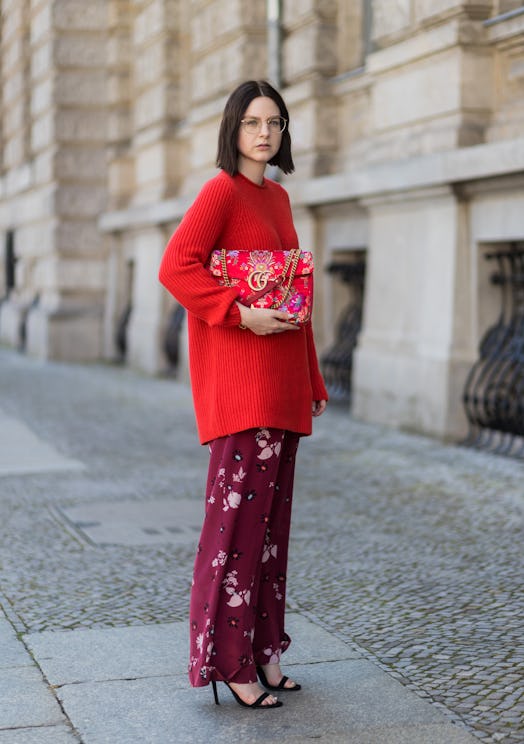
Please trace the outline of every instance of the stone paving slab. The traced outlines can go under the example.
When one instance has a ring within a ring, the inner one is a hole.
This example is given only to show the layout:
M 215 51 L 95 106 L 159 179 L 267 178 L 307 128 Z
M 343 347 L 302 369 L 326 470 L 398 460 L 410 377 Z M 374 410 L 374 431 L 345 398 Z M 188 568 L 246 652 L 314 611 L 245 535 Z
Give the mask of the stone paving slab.
M 90 682 L 145 677 L 181 675 L 186 681 L 186 675 L 189 641 L 186 622 L 179 623 L 85 630 L 35 633 L 24 635 L 25 642 L 53 685 L 68 685 L 86 681 Z M 360 653 L 349 645 L 337 639 L 322 628 L 296 613 L 287 613 L 287 629 L 293 641 L 286 655 L 286 664 L 311 664 L 322 662 L 360 658 Z
M 69 470 L 82 470 L 84 466 L 79 461 L 63 456 L 52 446 L 35 435 L 32 430 L 19 420 L 7 415 L 0 410 L 0 476 L 42 472 L 49 472 Z
M 25 640 L 52 685 L 71 685 L 76 683 L 172 675 L 183 675 L 186 680 L 188 643 L 185 623 L 177 623 L 114 628 L 39 633 L 26 635 Z
M 347 744 L 390 744 L 395 741 L 404 744 L 475 744 L 475 739 L 464 730 L 454 726 L 428 704 L 419 701 L 424 710 L 417 712 L 408 701 L 405 709 L 387 696 L 392 692 L 383 688 L 377 679 L 359 695 L 358 685 L 364 676 L 369 686 L 372 680 L 363 673 L 363 667 L 386 682 L 392 682 L 369 662 L 349 661 L 342 664 L 315 665 L 312 677 L 301 666 L 302 680 L 313 685 L 321 679 L 324 696 L 319 699 L 315 688 L 301 695 L 286 694 L 283 708 L 273 711 L 252 711 L 240 708 L 226 689 L 220 690 L 220 706 L 215 706 L 210 688 L 192 690 L 175 678 L 147 679 L 67 686 L 58 690 L 61 700 L 86 744 L 210 744 L 264 742 L 303 742 L 313 739 L 329 744 L 336 742 Z M 428 709 L 430 720 L 425 719 Z
M 23 644 L 19 639 L 8 620 L 3 616 L 0 609 L 0 743 L 16 744 L 16 741 L 25 741 L 25 733 L 33 735 L 31 727 L 36 727 L 47 736 L 49 732 L 46 727 L 63 727 L 65 719 L 57 700 L 43 678 L 41 673 Z M 23 734 L 16 730 L 28 728 Z M 54 743 L 52 738 L 48 738 L 49 744 Z M 42 744 L 47 740 L 43 739 Z
M 71 728 L 66 725 L 61 724 L 53 726 L 40 726 L 32 728 L 20 728 L 16 729 L 0 730 L 0 744 L 79 744 L 81 741 Z
M 33 662 L 22 643 L 17 638 L 12 626 L 6 619 L 2 617 L 0 611 L 0 670 L 16 667 L 31 666 Z
M 187 639 L 186 623 L 158 626 L 35 634 L 26 638 L 39 663 L 54 686 L 66 712 L 85 744 L 176 744 L 206 742 L 230 742 L 232 738 L 243 743 L 263 741 L 304 741 L 311 738 L 332 744 L 336 741 L 382 743 L 396 740 L 405 744 L 470 744 L 475 741 L 465 730 L 454 725 L 437 708 L 422 700 L 368 661 L 358 657 L 357 651 L 298 614 L 290 613 L 289 627 L 295 641 L 286 657 L 286 669 L 304 684 L 301 694 L 281 693 L 285 706 L 277 711 L 254 712 L 240 709 L 224 685 L 220 685 L 221 706 L 215 707 L 210 687 L 194 690 L 189 687 L 185 672 Z
M 68 521 L 84 538 L 97 545 L 120 545 L 135 546 L 166 543 L 189 544 L 193 546 L 199 538 L 203 516 L 203 508 L 197 500 L 177 499 L 176 510 L 171 499 L 154 499 L 146 503 L 127 500 L 115 502 L 108 501 L 96 502 L 56 510 L 58 514 Z
M 55 725 L 63 722 L 63 715 L 55 697 L 42 678 L 41 674 L 36 666 L 4 669 L 0 671 L 0 699 L 2 703 L 0 707 L 0 729 Z

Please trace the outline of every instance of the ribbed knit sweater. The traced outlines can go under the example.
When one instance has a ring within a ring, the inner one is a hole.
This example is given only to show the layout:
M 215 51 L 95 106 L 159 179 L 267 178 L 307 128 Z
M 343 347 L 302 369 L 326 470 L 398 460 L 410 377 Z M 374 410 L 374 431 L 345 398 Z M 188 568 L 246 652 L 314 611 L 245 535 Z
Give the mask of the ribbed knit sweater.
M 237 290 L 219 286 L 206 267 L 213 249 L 284 250 L 298 248 L 298 242 L 287 193 L 279 184 L 267 179 L 259 186 L 239 173 L 233 177 L 221 170 L 218 175 L 206 183 L 168 242 L 159 272 L 160 281 L 188 311 L 189 358 L 190 374 L 199 438 L 203 444 L 216 438 L 255 427 L 281 428 L 307 436 L 312 430 L 312 401 L 327 399 L 327 392 L 319 370 L 310 322 L 299 330 L 263 336 L 239 328 L 240 313 L 236 304 Z

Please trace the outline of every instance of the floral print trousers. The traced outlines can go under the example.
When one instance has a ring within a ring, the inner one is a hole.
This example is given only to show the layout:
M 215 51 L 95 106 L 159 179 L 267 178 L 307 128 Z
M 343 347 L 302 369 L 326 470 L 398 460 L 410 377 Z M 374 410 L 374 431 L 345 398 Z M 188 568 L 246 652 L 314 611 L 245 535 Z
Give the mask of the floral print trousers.
M 190 606 L 190 653 L 189 676 L 192 686 L 205 686 L 212 680 L 245 683 L 257 681 L 256 665 L 279 662 L 281 653 L 290 645 L 290 639 L 284 629 L 287 560 L 295 461 L 300 435 L 280 429 L 252 429 L 214 440 L 210 445 L 210 461 L 207 485 L 205 518 L 195 560 Z

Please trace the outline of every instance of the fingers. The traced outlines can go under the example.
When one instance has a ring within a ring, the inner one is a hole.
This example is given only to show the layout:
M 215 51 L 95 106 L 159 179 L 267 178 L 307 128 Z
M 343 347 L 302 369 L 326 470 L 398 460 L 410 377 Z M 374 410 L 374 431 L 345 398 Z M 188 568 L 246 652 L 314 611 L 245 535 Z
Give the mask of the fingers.
M 284 312 L 278 311 L 272 311 L 272 317 L 278 321 L 278 325 L 275 328 L 275 332 L 281 332 L 289 330 L 299 330 L 300 328 L 298 324 L 294 320 L 294 316 Z
M 272 317 L 284 322 L 291 321 L 293 318 L 293 316 L 286 312 L 284 312 L 276 310 L 271 310 Z
M 277 324 L 266 325 L 260 326 L 252 326 L 251 330 L 258 335 L 275 335 L 290 331 L 294 331 L 299 330 L 298 326 L 294 324 L 280 321 L 278 321 Z
M 301 330 L 297 324 L 289 321 L 294 317 L 287 313 L 275 310 L 260 308 L 252 308 L 242 307 L 241 310 L 242 325 L 243 325 L 257 335 L 267 335 L 292 331 Z
M 320 416 L 326 409 L 327 405 L 327 401 L 325 400 L 321 400 L 319 401 L 313 401 L 312 408 L 312 414 L 315 418 L 316 417 Z
M 289 331 L 289 330 L 294 331 L 300 330 L 300 326 L 298 324 L 291 322 L 287 322 L 279 321 L 279 325 L 276 328 L 274 332 L 278 332 Z

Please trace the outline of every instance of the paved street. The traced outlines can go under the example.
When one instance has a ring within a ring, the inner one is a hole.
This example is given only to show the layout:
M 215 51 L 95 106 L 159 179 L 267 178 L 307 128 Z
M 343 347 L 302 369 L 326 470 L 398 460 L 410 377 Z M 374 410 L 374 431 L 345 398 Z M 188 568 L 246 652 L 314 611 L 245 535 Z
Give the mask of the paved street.
M 198 445 L 188 388 L 170 379 L 153 379 L 119 367 L 45 364 L 0 348 L 0 701 L 0 744 L 119 744 L 205 742 L 303 742 L 313 738 L 329 744 L 472 744 L 483 742 L 524 743 L 524 463 L 354 421 L 335 405 L 315 425 L 315 435 L 302 441 L 298 460 L 289 573 L 289 617 L 293 643 L 286 660 L 305 688 L 277 712 L 258 714 L 240 709 L 222 690 L 220 708 L 214 707 L 210 689 L 191 690 L 186 680 L 186 613 L 193 555 L 201 519 L 207 451 Z

